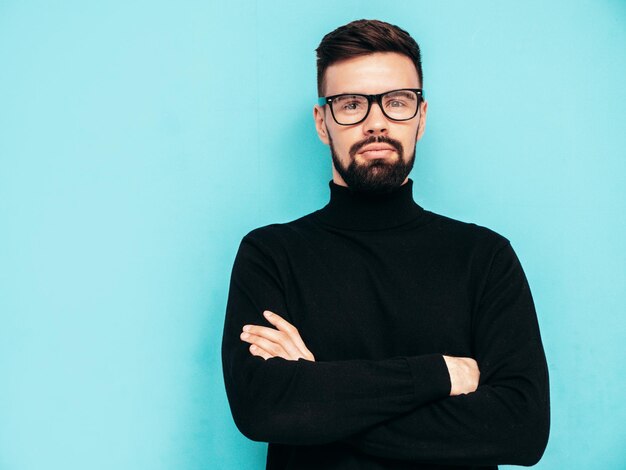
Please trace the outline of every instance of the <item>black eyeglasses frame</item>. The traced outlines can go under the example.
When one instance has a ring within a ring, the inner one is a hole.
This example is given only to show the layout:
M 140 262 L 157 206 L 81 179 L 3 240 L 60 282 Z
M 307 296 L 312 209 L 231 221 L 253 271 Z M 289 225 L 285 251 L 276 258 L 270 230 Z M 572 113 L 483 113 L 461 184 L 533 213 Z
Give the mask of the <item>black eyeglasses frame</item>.
M 375 101 L 379 106 L 384 116 L 390 120 L 400 122 L 411 120 L 417 115 L 421 103 L 424 99 L 424 94 L 422 88 L 404 88 L 400 89 L 391 90 L 378 94 L 371 95 L 356 93 L 345 93 L 324 97 L 318 97 L 318 105 L 323 106 L 328 104 L 333 118 L 338 125 L 347 126 L 351 126 L 359 124 L 365 120 L 368 116 L 373 102 Z M 399 91 L 412 91 L 416 93 L 418 102 L 414 115 L 409 118 L 401 119 L 396 119 L 387 115 L 382 104 L 382 98 L 384 95 Z M 333 100 L 342 96 L 360 96 L 366 98 L 368 102 L 368 108 L 363 118 L 355 123 L 345 124 L 339 122 L 335 116 L 332 104 Z

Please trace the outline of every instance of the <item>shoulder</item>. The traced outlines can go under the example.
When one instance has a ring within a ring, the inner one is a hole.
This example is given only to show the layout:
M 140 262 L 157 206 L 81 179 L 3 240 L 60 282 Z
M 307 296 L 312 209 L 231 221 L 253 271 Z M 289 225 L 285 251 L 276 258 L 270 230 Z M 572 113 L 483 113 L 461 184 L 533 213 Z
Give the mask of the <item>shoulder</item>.
M 472 222 L 463 221 L 439 214 L 425 209 L 425 213 L 430 217 L 433 229 L 444 234 L 448 234 L 454 236 L 459 236 L 479 240 L 485 240 L 497 243 L 504 243 L 509 242 L 507 238 L 501 234 L 485 226 Z
M 247 245 L 254 247 L 262 251 L 274 253 L 282 251 L 292 245 L 299 238 L 315 229 L 315 224 L 313 218 L 313 214 L 308 214 L 297 219 L 283 223 L 276 223 L 270 224 L 253 229 L 244 236 L 241 243 L 242 246 Z
M 492 229 L 476 223 L 462 221 L 430 212 L 430 218 L 431 240 L 436 240 L 437 247 L 441 256 L 466 267 L 472 274 L 472 278 L 480 280 L 478 284 L 481 291 L 489 279 L 497 279 L 508 273 L 524 273 L 521 264 L 508 238 Z
M 458 248 L 473 249 L 479 248 L 493 252 L 498 251 L 504 247 L 511 246 L 508 238 L 492 229 L 476 223 L 463 221 L 429 211 L 424 211 L 430 219 L 429 228 L 438 239 L 445 243 L 453 245 Z

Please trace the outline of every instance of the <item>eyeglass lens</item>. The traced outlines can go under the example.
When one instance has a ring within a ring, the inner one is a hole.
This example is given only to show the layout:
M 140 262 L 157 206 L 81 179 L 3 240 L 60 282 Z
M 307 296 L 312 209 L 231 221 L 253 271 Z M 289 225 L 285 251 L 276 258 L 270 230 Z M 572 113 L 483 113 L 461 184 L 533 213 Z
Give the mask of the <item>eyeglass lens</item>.
M 406 90 L 400 90 L 387 93 L 381 97 L 382 111 L 389 119 L 396 120 L 407 120 L 413 118 L 416 114 L 419 103 L 419 97 L 414 91 Z M 346 125 L 356 123 L 364 119 L 368 112 L 368 97 L 360 95 L 352 95 L 348 94 L 335 97 L 331 104 L 334 116 L 338 123 Z

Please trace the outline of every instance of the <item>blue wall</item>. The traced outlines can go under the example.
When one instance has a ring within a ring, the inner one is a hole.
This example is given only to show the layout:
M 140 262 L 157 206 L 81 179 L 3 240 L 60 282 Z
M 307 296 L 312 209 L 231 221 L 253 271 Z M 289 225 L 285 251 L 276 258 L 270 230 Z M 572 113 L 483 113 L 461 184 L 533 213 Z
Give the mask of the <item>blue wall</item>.
M 328 152 L 315 135 L 310 111 L 316 98 L 314 50 L 323 34 L 352 19 L 378 17 L 408 29 L 423 47 L 429 121 L 413 174 L 418 202 L 428 209 L 493 228 L 509 238 L 521 258 L 534 293 L 551 371 L 553 418 L 551 440 L 538 469 L 626 469 L 626 420 L 624 342 L 626 335 L 626 86 L 626 2 L 622 1 L 337 1 L 144 1 L 58 2 L 1 0 L 0 9 L 0 464 L 1 470 L 68 469 L 196 470 L 264 467 L 265 446 L 242 438 L 231 420 L 222 383 L 219 350 L 230 268 L 240 239 L 251 227 L 292 219 L 326 204 L 330 167 Z

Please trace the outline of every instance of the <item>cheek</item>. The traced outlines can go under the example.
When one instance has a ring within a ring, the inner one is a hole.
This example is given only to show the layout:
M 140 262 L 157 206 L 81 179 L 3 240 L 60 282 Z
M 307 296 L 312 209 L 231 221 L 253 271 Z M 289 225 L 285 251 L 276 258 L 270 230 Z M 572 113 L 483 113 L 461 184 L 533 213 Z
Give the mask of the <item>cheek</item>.
M 410 137 L 411 141 L 411 145 L 415 145 L 417 141 L 418 136 L 421 128 L 421 125 L 417 124 L 411 131 Z
M 337 152 L 341 155 L 347 155 L 349 150 L 351 146 L 359 140 L 359 136 L 358 133 L 348 132 L 353 130 L 349 129 L 342 129 L 340 130 L 329 130 L 329 137 L 332 142 L 333 146 Z
M 410 128 L 404 129 L 401 135 L 397 135 L 396 139 L 401 141 L 405 151 L 412 148 L 416 143 L 419 130 L 418 126 L 411 126 Z M 394 137 L 392 134 L 390 137 Z

